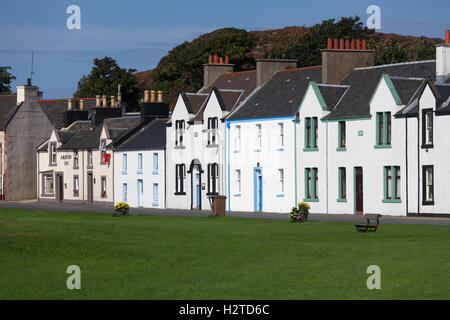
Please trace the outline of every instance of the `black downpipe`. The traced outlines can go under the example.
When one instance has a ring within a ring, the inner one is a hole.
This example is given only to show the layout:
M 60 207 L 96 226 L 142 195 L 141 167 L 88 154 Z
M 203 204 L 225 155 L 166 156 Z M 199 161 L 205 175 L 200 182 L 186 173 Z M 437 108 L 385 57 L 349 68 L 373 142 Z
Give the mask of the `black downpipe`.
M 417 121 L 417 165 L 418 163 L 417 172 L 417 198 L 417 214 L 420 215 L 420 196 L 421 198 L 420 189 L 420 142 L 420 134 L 419 136 L 420 130 L 420 112 L 418 112 Z

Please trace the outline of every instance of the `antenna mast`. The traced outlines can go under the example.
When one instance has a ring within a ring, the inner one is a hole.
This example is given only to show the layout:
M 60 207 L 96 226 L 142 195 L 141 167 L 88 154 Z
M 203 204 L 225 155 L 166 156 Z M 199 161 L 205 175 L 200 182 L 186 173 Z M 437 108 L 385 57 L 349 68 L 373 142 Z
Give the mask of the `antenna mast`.
M 31 65 L 30 80 L 30 84 L 32 83 L 32 79 L 34 72 L 33 73 L 34 58 L 34 51 L 32 51 L 32 58 Z

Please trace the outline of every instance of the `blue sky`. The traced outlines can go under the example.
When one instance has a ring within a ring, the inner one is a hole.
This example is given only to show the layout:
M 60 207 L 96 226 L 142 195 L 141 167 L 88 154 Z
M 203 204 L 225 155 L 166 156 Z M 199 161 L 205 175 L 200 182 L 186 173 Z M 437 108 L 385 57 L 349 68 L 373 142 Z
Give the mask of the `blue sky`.
M 444 37 L 444 29 L 450 29 L 450 0 L 410 1 L 371 1 L 343 0 L 339 1 L 323 0 L 308 1 L 294 0 L 219 0 L 182 0 L 163 1 L 155 0 L 0 0 L 0 28 L 2 36 L 0 42 L 0 65 L 12 66 L 12 72 L 17 78 L 12 87 L 25 83 L 30 71 L 31 51 L 35 51 L 35 63 L 33 81 L 44 93 L 44 98 L 66 98 L 72 95 L 81 76 L 90 72 L 93 58 L 110 56 L 117 60 L 121 67 L 132 68 L 140 71 L 154 68 L 158 62 L 170 49 L 184 41 L 189 41 L 202 34 L 222 27 L 235 27 L 250 30 L 261 30 L 296 25 L 310 26 L 325 19 L 359 15 L 364 23 L 368 17 L 366 10 L 369 5 L 378 5 L 381 9 L 381 32 L 396 33 L 419 36 Z M 81 30 L 68 30 L 66 26 L 67 15 L 66 10 L 69 5 L 78 5 L 81 10 Z

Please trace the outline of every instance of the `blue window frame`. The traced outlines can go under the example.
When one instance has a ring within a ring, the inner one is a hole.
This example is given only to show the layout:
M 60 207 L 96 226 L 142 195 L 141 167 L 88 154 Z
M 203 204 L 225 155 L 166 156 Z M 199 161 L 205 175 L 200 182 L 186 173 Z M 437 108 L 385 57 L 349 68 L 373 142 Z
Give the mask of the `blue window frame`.
M 122 174 L 127 174 L 127 154 L 123 154 L 122 157 Z
M 122 198 L 125 203 L 127 200 L 127 183 L 123 183 L 122 194 L 123 192 Z
M 138 153 L 138 160 L 137 169 L 137 173 L 140 174 L 142 173 L 142 164 L 143 158 L 142 153 Z
M 158 184 L 156 183 L 154 183 L 153 186 L 153 198 L 152 205 L 154 206 L 158 206 L 159 190 Z
M 158 153 L 153 153 L 153 172 L 151 173 L 155 174 L 158 174 Z

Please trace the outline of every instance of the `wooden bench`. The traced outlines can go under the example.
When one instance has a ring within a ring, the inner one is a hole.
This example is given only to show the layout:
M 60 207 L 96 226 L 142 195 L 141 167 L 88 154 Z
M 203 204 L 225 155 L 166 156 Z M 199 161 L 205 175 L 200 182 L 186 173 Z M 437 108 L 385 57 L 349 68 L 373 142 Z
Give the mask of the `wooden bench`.
M 358 232 L 368 232 L 366 231 L 372 232 L 376 232 L 380 223 L 380 218 L 383 216 L 380 214 L 368 214 L 364 215 L 364 220 L 368 220 L 366 224 L 355 224 L 355 226 Z

